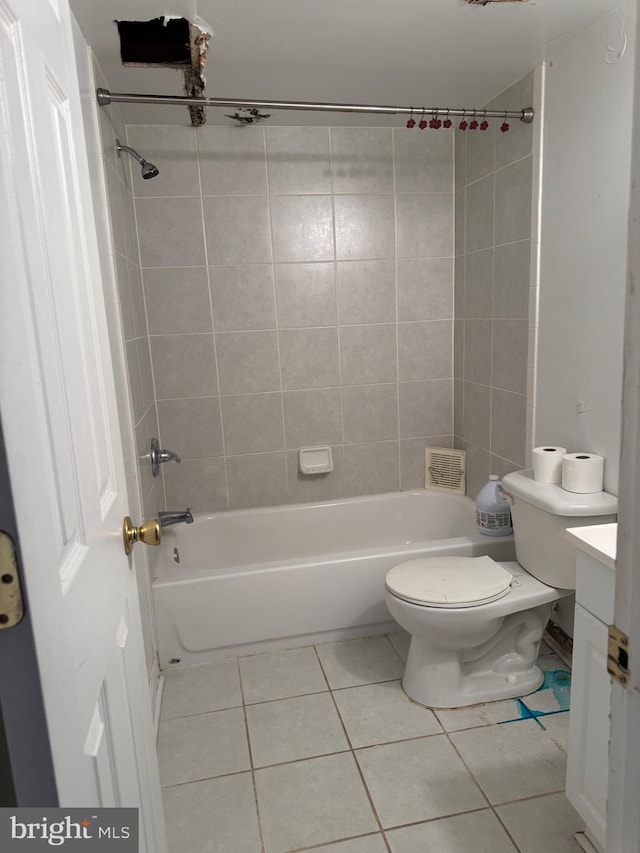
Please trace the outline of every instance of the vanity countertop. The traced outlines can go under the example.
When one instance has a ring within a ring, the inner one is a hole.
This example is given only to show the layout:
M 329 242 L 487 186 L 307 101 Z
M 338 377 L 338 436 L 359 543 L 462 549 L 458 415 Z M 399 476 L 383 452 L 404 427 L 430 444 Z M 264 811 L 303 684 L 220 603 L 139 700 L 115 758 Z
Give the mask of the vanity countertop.
M 611 569 L 615 569 L 617 536 L 617 523 L 600 524 L 567 529 L 565 537 L 580 550 L 584 552 Z

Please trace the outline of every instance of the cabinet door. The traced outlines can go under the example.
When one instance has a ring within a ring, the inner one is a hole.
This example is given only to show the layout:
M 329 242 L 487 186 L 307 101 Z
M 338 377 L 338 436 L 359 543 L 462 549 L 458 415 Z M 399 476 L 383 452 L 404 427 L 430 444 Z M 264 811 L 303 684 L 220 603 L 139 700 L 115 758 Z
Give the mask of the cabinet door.
M 608 631 L 606 626 L 578 604 L 575 610 L 571 709 L 569 733 L 569 753 L 567 773 L 567 796 L 584 821 L 591 835 L 604 849 L 606 838 L 606 803 L 607 799 L 609 724 L 611 686 L 607 670 L 607 653 Z

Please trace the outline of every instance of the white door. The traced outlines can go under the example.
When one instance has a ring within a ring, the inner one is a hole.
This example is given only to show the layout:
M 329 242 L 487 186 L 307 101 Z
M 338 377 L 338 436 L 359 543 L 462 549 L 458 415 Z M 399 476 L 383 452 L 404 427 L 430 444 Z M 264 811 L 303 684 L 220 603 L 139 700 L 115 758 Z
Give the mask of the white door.
M 67 0 L 0 0 L 0 405 L 31 614 L 60 803 L 65 806 L 141 806 L 141 852 L 162 853 L 166 848 L 135 578 L 122 544 L 122 520 L 128 509 L 113 380 L 69 14 Z
M 636 54 L 630 212 L 629 221 L 628 278 L 625 314 L 624 371 L 621 461 L 616 576 L 615 625 L 629 636 L 629 677 L 625 687 L 613 681 L 611 703 L 611 730 L 607 816 L 607 853 L 640 853 L 640 810 L 637 805 L 640 788 L 640 428 L 640 103 L 640 49 Z

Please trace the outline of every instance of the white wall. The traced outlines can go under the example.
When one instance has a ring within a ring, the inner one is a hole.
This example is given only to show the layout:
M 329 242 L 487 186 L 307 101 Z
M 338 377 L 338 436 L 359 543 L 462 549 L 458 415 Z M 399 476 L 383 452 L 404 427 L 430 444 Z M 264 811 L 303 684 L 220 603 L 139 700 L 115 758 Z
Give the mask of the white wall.
M 622 384 L 622 350 L 626 264 L 627 228 L 631 162 L 631 138 L 636 2 L 628 2 L 550 57 L 546 75 L 542 177 L 540 294 L 536 402 L 535 444 L 552 443 L 605 456 L 605 489 L 617 495 L 620 446 L 620 415 Z M 623 45 L 622 27 L 629 42 L 622 57 L 616 61 L 616 50 Z

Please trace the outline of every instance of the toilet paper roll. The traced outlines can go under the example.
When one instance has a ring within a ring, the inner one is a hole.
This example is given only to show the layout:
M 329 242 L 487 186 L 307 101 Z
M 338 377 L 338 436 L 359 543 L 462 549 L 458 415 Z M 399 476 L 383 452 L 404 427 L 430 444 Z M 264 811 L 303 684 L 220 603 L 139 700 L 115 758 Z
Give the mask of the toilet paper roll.
M 598 455 L 586 453 L 573 453 L 563 455 L 562 466 L 562 488 L 571 492 L 583 494 L 595 493 L 603 490 L 604 457 Z
M 562 465 L 563 457 L 567 452 L 567 448 L 550 446 L 541 446 L 533 449 L 532 454 L 533 472 L 534 480 L 538 482 L 550 484 L 557 484 L 561 483 L 562 477 Z

